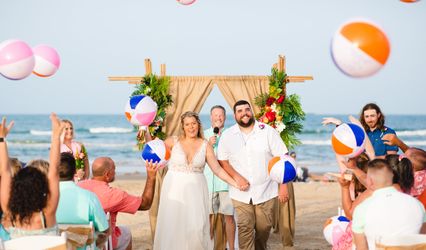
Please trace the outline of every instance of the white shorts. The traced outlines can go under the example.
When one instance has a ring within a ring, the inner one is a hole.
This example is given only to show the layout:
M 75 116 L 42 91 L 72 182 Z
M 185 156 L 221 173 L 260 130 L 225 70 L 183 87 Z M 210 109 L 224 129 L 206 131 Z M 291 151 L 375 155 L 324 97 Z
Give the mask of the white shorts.
M 230 200 L 229 192 L 225 191 L 224 192 L 220 192 L 210 193 L 209 196 L 209 206 L 210 214 L 214 214 L 219 213 L 226 215 L 232 215 L 234 214 L 234 210 L 232 202 L 231 198 Z
M 117 239 L 117 244 L 116 248 L 113 249 L 115 250 L 125 250 L 129 244 L 131 240 L 132 237 L 131 232 L 129 228 L 124 226 L 118 226 L 121 232 L 121 234 Z

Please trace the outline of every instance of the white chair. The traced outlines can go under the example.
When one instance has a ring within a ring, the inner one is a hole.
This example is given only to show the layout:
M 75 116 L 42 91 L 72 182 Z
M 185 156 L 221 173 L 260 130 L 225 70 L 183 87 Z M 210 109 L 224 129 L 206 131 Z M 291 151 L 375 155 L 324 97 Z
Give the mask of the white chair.
M 59 228 L 61 232 L 66 232 L 68 237 L 67 238 L 67 242 L 69 246 L 75 247 L 79 247 L 86 246 L 85 250 L 95 250 L 96 248 L 95 235 L 95 231 L 92 220 L 87 224 L 58 224 Z
M 38 236 L 27 236 L 11 240 L 4 242 L 4 250 L 21 250 L 25 249 L 40 250 L 67 250 L 66 242 L 67 240 L 66 233 L 63 232 L 60 236 L 36 235 Z
M 379 250 L 415 250 L 426 249 L 426 235 L 420 234 L 412 234 L 410 235 L 402 235 L 382 237 L 378 237 L 376 240 L 376 249 Z
M 112 227 L 110 219 L 110 214 L 108 211 L 106 214 L 106 218 L 108 222 L 109 226 L 109 229 L 110 233 L 108 239 L 105 243 L 104 250 L 113 250 L 112 241 L 112 233 L 115 231 L 110 227 Z

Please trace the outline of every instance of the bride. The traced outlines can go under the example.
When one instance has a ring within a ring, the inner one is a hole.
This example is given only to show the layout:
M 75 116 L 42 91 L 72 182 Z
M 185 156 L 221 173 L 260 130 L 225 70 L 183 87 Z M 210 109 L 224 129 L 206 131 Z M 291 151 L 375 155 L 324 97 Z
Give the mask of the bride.
M 171 157 L 168 164 L 169 169 L 162 186 L 159 205 L 159 209 L 154 244 L 154 250 L 168 250 L 172 249 L 181 250 L 196 250 L 213 249 L 213 243 L 210 238 L 209 227 L 209 222 L 208 193 L 207 184 L 203 172 L 206 161 L 213 172 L 230 185 L 237 187 L 236 182 L 222 169 L 217 160 L 212 147 L 204 138 L 202 132 L 202 126 L 198 114 L 194 112 L 186 112 L 181 117 L 181 136 L 177 137 L 170 137 L 165 140 L 165 144 L 171 149 Z

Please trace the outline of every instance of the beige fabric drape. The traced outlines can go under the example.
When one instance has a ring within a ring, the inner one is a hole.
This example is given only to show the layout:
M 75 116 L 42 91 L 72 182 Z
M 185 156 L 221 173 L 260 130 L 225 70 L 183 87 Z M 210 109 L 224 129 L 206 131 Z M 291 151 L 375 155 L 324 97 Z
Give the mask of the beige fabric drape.
M 180 117 L 184 112 L 189 111 L 193 111 L 198 113 L 201 109 L 205 101 L 209 95 L 213 88 L 214 84 L 211 78 L 205 77 L 172 77 L 170 85 L 169 93 L 172 97 L 173 103 L 168 109 L 165 121 L 165 131 L 167 136 L 175 135 L 179 135 L 180 121 Z
M 266 77 L 246 76 L 232 77 L 218 77 L 215 82 L 227 102 L 230 106 L 232 108 L 236 101 L 243 99 L 249 102 L 255 114 L 257 114 L 261 109 L 255 105 L 254 100 L 258 95 L 269 92 L 269 79 Z

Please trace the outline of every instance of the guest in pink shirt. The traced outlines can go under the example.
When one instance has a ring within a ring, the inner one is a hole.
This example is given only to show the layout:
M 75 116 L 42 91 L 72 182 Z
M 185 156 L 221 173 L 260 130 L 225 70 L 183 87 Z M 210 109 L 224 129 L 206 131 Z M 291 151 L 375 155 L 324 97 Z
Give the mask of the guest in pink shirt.
M 110 157 L 102 157 L 95 159 L 92 165 L 92 179 L 79 182 L 78 185 L 83 188 L 95 193 L 99 199 L 106 214 L 108 211 L 110 215 L 112 233 L 113 249 L 132 249 L 132 237 L 129 228 L 122 226 L 116 226 L 117 213 L 120 212 L 133 214 L 140 210 L 148 210 L 151 206 L 155 188 L 155 177 L 158 166 L 156 164 L 151 167 L 147 166 L 147 178 L 144 190 L 141 196 L 134 196 L 129 194 L 123 190 L 109 186 L 109 183 L 113 182 L 115 178 L 115 163 Z

